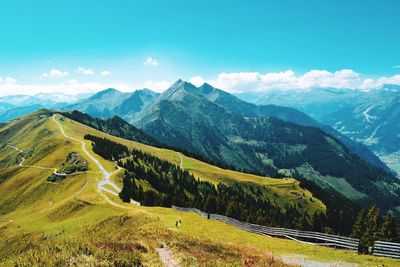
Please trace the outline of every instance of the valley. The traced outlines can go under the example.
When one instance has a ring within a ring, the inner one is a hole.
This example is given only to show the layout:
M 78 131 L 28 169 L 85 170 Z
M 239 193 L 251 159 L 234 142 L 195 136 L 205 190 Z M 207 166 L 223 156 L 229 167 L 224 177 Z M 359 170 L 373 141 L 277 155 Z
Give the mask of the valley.
M 321 123 L 332 126 L 338 131 L 356 141 L 364 144 L 370 148 L 384 162 L 395 171 L 399 174 L 399 161 L 398 152 L 400 148 L 398 136 L 399 114 L 399 95 L 400 89 L 399 85 L 393 84 L 384 84 L 381 86 L 373 89 L 365 90 L 326 88 L 317 88 L 306 90 L 300 90 L 296 92 L 272 91 L 264 94 L 249 96 L 247 99 L 251 102 L 258 104 L 272 104 L 285 106 L 297 109 L 306 113 Z

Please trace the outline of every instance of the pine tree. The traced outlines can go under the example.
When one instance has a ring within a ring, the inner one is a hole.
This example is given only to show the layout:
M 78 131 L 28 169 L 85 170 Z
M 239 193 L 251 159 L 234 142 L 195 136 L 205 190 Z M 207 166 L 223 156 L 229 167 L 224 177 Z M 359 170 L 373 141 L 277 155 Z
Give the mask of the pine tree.
M 369 247 L 373 247 L 375 241 L 379 239 L 380 239 L 380 227 L 381 219 L 379 213 L 379 211 L 376 205 L 372 205 L 368 210 L 368 211 L 364 216 L 364 227 L 359 228 L 359 239 L 360 237 L 359 251 L 362 253 L 369 253 L 368 248 Z M 356 226 L 355 233 L 357 229 L 357 227 Z
M 382 225 L 380 235 L 382 240 L 385 241 L 394 242 L 398 241 L 399 237 L 399 235 L 396 221 L 393 215 L 393 211 L 388 211 L 384 219 L 384 221 Z
M 356 238 L 361 238 L 362 235 L 365 231 L 365 226 L 366 228 L 365 222 L 366 212 L 363 208 L 358 214 L 352 230 L 351 237 Z

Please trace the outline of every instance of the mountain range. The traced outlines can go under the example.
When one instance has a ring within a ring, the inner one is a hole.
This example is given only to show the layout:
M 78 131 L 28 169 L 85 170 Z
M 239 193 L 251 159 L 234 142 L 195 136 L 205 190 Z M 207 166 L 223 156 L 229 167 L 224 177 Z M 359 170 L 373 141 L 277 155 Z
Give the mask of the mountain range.
M 89 97 L 70 103 L 60 103 L 49 107 L 62 110 L 78 110 L 97 118 L 110 118 L 118 116 L 144 132 L 159 143 L 191 153 L 225 168 L 230 168 L 277 177 L 295 177 L 301 180 L 311 181 L 319 187 L 343 196 L 352 201 L 363 203 L 377 202 L 381 207 L 397 207 L 400 183 L 384 164 L 365 146 L 355 141 L 332 127 L 322 124 L 297 109 L 275 105 L 256 105 L 242 100 L 235 96 L 206 84 L 199 87 L 179 79 L 167 90 L 160 94 L 144 89 L 129 93 L 124 93 L 112 88 L 104 90 Z M 118 123 L 123 123 L 115 118 Z
M 273 91 L 260 94 L 240 94 L 239 97 L 260 105 L 267 103 L 295 108 L 306 113 L 322 124 L 329 125 L 353 140 L 366 145 L 390 167 L 400 173 L 400 127 L 400 85 L 387 84 L 378 88 L 370 90 L 339 89 L 333 88 L 318 88 L 307 90 Z
M 57 109 L 70 104 L 70 103 L 79 101 L 86 98 L 92 94 L 86 94 L 70 95 L 62 93 L 40 93 L 32 96 L 28 95 L 12 95 L 0 97 L 0 122 L 7 122 L 14 119 L 24 115 L 28 114 L 41 108 L 50 108 Z

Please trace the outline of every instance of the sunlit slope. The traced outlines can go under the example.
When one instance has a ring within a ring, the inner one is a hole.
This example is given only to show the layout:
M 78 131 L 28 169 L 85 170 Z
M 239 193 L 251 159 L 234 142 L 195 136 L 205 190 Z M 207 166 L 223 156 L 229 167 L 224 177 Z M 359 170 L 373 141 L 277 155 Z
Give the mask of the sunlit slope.
M 131 149 L 133 148 L 138 149 L 175 164 L 190 172 L 197 177 L 203 180 L 209 181 L 215 184 L 222 182 L 227 183 L 238 181 L 258 184 L 263 185 L 269 198 L 273 198 L 278 205 L 293 205 L 299 203 L 301 207 L 305 207 L 310 212 L 317 211 L 322 211 L 326 209 L 324 204 L 313 196 L 309 191 L 301 188 L 298 181 L 292 178 L 284 179 L 280 179 L 265 177 L 228 170 L 217 167 L 186 156 L 180 153 L 170 150 L 157 148 L 132 141 L 109 135 L 64 117 L 63 125 L 66 132 L 70 135 L 83 140 L 84 134 L 90 134 L 106 138 L 125 145 Z M 104 165 L 108 167 L 111 172 L 115 165 L 105 161 Z M 86 141 L 89 148 L 91 143 Z
M 340 261 L 375 264 L 384 262 L 386 266 L 396 266 L 396 261 L 356 255 L 351 253 L 297 243 L 293 241 L 265 237 L 245 232 L 228 225 L 211 220 L 206 220 L 195 214 L 177 212 L 172 209 L 141 207 L 123 203 L 116 197 L 106 193 L 107 199 L 98 192 L 97 185 L 102 178 L 96 164 L 85 156 L 80 144 L 64 137 L 56 124 L 46 112 L 39 112 L 10 123 L 0 129 L 2 146 L 0 150 L 0 160 L 12 155 L 18 160 L 18 151 L 5 145 L 11 144 L 23 151 L 32 151 L 30 156 L 23 163 L 24 167 L 18 166 L 19 161 L 10 162 L 10 166 L 0 170 L 0 267 L 18 264 L 27 265 L 32 262 L 62 264 L 72 261 L 82 265 L 90 263 L 97 265 L 114 262 L 132 264 L 132 260 L 137 260 L 148 266 L 161 266 L 161 261 L 155 249 L 161 245 L 167 245 L 181 266 L 195 266 L 207 261 L 211 266 L 222 265 L 241 265 L 250 260 L 261 266 L 283 266 L 279 260 L 270 261 L 269 255 L 304 255 L 310 260 L 327 261 Z M 183 166 L 203 179 L 228 182 L 237 179 L 262 183 L 290 194 L 290 180 L 279 183 L 274 179 L 265 179 L 260 177 L 222 170 L 183 156 Z M 68 134 L 81 140 L 85 133 L 97 134 L 159 156 L 180 165 L 180 157 L 176 152 L 146 146 L 106 135 L 67 119 L 63 120 L 57 115 L 57 119 Z M 84 174 L 69 176 L 59 183 L 47 183 L 46 179 L 54 171 L 50 168 L 58 168 L 69 152 L 79 152 L 89 162 L 89 171 Z M 91 152 L 110 172 L 116 168 L 114 163 L 106 161 Z M 174 226 L 177 220 L 181 220 L 182 224 L 178 228 Z M 88 151 L 91 145 L 87 141 Z
M 87 201 L 103 202 L 102 198 L 95 191 L 96 183 L 100 178 L 95 165 L 89 163 L 89 171 L 85 173 L 70 176 L 61 183 L 57 184 L 46 182 L 47 178 L 54 172 L 53 168 L 59 168 L 62 163 L 70 152 L 77 152 L 83 154 L 81 148 L 78 144 L 65 139 L 61 134 L 56 124 L 50 120 L 50 118 L 41 113 L 35 113 L 28 116 L 12 122 L 0 130 L 2 147 L 0 152 L 1 158 L 6 157 L 11 153 L 15 155 L 22 154 L 6 145 L 11 144 L 21 150 L 26 151 L 31 151 L 31 155 L 24 160 L 23 166 L 19 166 L 20 159 L 12 165 L 6 168 L 0 170 L 0 213 L 9 216 L 17 218 L 23 216 L 28 222 L 32 218 L 32 225 L 38 223 L 40 226 L 41 221 L 35 222 L 38 219 L 31 214 L 50 214 L 72 200 L 79 194 L 79 196 L 84 196 Z

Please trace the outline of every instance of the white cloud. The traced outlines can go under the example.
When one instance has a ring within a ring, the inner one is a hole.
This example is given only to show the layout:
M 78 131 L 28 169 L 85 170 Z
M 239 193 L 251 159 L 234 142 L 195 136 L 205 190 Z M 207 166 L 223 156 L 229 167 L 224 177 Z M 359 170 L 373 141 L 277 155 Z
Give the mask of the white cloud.
M 198 87 L 205 83 L 205 79 L 203 77 L 199 76 L 195 76 L 193 77 L 188 81 Z
M 111 74 L 111 72 L 107 70 L 104 70 L 100 72 L 101 76 L 107 76 Z
M 11 77 L 3 77 L 5 78 L 0 77 L 0 83 L 3 84 L 16 84 L 17 82 L 17 80 Z
M 371 78 L 365 80 L 360 88 L 363 89 L 373 89 L 378 88 L 385 84 L 393 84 L 400 85 L 400 74 L 396 74 L 396 75 L 389 77 L 381 77 L 374 80 L 375 79 L 369 79 Z
M 86 75 L 94 75 L 94 71 L 92 69 L 83 67 L 78 67 L 75 71 L 76 73 Z
M 62 78 L 68 76 L 69 76 L 69 72 L 65 71 L 62 71 L 57 69 L 53 69 L 48 72 L 43 73 L 42 72 L 41 77 L 46 78 L 50 78 L 48 77 L 55 78 Z
M 313 70 L 300 74 L 295 73 L 292 69 L 280 72 L 269 72 L 265 73 L 255 72 L 235 72 L 231 73 L 223 72 L 214 77 L 209 79 L 201 76 L 195 76 L 188 80 L 195 85 L 199 86 L 206 82 L 216 87 L 233 93 L 240 92 L 263 92 L 271 90 L 307 90 L 312 88 L 327 87 L 343 88 L 367 90 L 379 88 L 384 84 L 400 84 L 400 74 L 387 77 L 384 76 L 375 78 L 367 77 L 363 77 L 358 73 L 352 70 L 345 69 L 332 72 L 325 70 Z M 141 82 L 117 83 L 111 83 L 81 82 L 77 79 L 59 80 L 63 82 L 56 83 L 38 84 L 22 84 L 15 79 L 10 77 L 0 78 L 0 95 L 19 94 L 24 94 L 33 95 L 39 93 L 47 93 L 62 92 L 66 94 L 73 94 L 95 92 L 109 88 L 115 88 L 122 91 L 131 92 L 137 89 L 147 88 L 159 92 L 166 90 L 173 83 L 166 80 L 149 80 Z M 64 77 L 68 76 L 67 72 L 54 69 L 45 74 L 49 77 Z
M 57 93 L 61 92 L 65 94 L 74 95 L 81 93 L 91 93 L 106 89 L 107 88 L 116 88 L 121 91 L 130 92 L 137 88 L 136 87 L 128 84 L 118 83 L 82 83 L 75 79 L 74 79 L 61 83 L 55 83 L 43 85 L 33 84 L 4 83 L 0 83 L 0 96 L 11 95 L 9 94 L 16 95 L 20 94 L 29 95 L 34 95 L 40 93 Z
M 148 66 L 159 66 L 159 62 L 156 59 L 152 57 L 148 57 L 143 63 L 143 65 Z
M 150 89 L 156 92 L 162 92 L 169 88 L 172 84 L 172 82 L 166 81 L 151 81 L 149 80 L 135 85 L 135 88 L 140 89 L 141 89 L 145 88 Z
M 218 74 L 216 78 L 207 80 L 200 76 L 191 77 L 190 81 L 197 85 L 207 82 L 216 87 L 232 92 L 262 91 L 275 90 L 305 89 L 323 87 L 348 88 L 360 88 L 362 81 L 359 73 L 349 69 L 344 69 L 339 71 L 331 72 L 324 70 L 312 70 L 303 74 L 296 74 L 293 70 L 289 70 L 281 72 L 271 72 L 267 73 L 251 72 L 222 73 Z
M 72 79 L 59 83 L 54 83 L 42 85 L 34 84 L 18 84 L 15 79 L 8 77 L 5 78 L 0 78 L 0 96 L 11 95 L 9 94 L 16 95 L 20 94 L 25 95 L 34 95 L 40 93 L 57 93 L 61 92 L 68 95 L 74 95 L 82 93 L 94 93 L 109 88 L 115 88 L 124 92 L 132 92 L 137 89 L 147 88 L 157 92 L 161 92 L 168 88 L 173 83 L 168 81 L 148 81 L 129 84 L 125 83 L 107 83 L 85 82 L 81 82 L 76 79 Z

